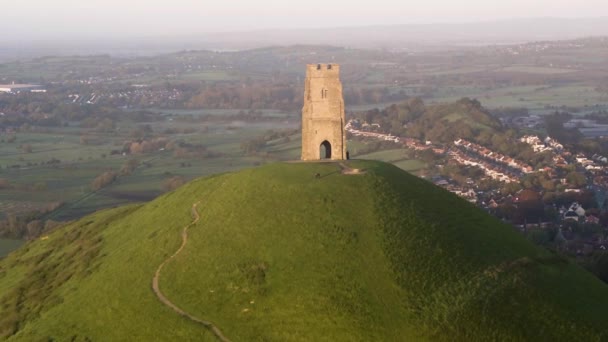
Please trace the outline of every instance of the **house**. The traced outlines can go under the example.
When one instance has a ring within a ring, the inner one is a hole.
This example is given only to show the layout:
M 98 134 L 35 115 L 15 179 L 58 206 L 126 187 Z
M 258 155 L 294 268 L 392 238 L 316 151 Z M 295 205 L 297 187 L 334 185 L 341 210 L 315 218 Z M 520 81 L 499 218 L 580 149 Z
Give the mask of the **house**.
M 577 222 L 579 221 L 579 215 L 575 212 L 571 210 L 568 210 L 564 215 L 563 219 L 566 220 L 571 220 Z
M 562 207 L 559 212 L 563 215 L 563 219 L 566 220 L 572 220 L 578 222 L 581 218 L 585 217 L 585 209 L 576 202 L 573 202 L 567 211 L 564 207 Z
M 435 185 L 441 186 L 445 186 L 449 185 L 449 182 L 447 181 L 448 180 L 442 179 L 437 181 L 436 180 Z
M 593 215 L 590 215 L 586 217 L 586 223 L 595 224 L 599 224 L 600 221 L 599 218 Z

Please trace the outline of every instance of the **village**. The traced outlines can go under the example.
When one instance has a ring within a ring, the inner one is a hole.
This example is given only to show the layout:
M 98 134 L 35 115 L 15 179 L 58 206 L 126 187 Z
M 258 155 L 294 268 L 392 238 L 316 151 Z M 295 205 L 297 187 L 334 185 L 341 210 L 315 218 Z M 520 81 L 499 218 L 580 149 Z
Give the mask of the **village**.
M 426 179 L 465 199 L 471 203 L 512 224 L 515 229 L 528 233 L 534 230 L 541 232 L 553 229 L 557 232 L 551 242 L 555 247 L 576 255 L 589 255 L 595 250 L 607 250 L 608 241 L 604 238 L 608 215 L 604 209 L 608 191 L 608 158 L 597 154 L 589 156 L 580 153 L 574 154 L 566 149 L 559 141 L 550 137 L 543 139 L 534 135 L 525 135 L 518 140 L 529 145 L 536 154 L 545 153 L 551 155 L 551 164 L 536 170 L 526 162 L 509 157 L 485 147 L 463 139 L 456 139 L 450 144 L 440 144 L 430 141 L 422 141 L 410 138 L 404 138 L 380 132 L 380 126 L 353 119 L 346 124 L 346 131 L 354 137 L 393 142 L 416 152 L 431 151 L 438 158 L 443 158 L 447 163 L 477 168 L 483 171 L 485 178 L 479 179 L 466 178 L 465 185 L 442 175 L 424 175 Z M 526 187 L 522 179 L 527 176 L 543 178 L 553 191 L 535 187 Z M 509 194 L 501 189 L 501 185 L 519 185 L 519 190 Z M 494 188 L 481 190 L 479 184 L 485 180 L 491 180 Z M 548 204 L 542 200 L 557 195 L 560 199 Z M 536 211 L 543 214 L 532 220 L 529 213 Z M 523 212 L 516 215 L 504 215 L 509 210 Z M 570 174 L 581 175 L 580 179 L 571 179 Z
M 183 92 L 177 89 L 156 89 L 144 84 L 133 84 L 129 89 L 125 89 L 118 91 L 99 91 L 88 93 L 73 93 L 68 95 L 68 103 L 86 105 L 97 104 L 112 105 L 124 108 L 128 108 L 140 106 L 158 106 L 162 105 L 173 104 L 183 100 Z

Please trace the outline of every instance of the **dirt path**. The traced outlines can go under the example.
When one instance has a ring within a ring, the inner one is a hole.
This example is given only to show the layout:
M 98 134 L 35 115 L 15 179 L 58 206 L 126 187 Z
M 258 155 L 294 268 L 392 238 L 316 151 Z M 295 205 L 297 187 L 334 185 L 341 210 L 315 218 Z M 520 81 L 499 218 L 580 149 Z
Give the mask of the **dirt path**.
M 218 327 L 214 324 L 212 322 L 200 319 L 184 311 L 168 299 L 161 291 L 159 287 L 159 280 L 161 272 L 164 266 L 181 252 L 187 244 L 188 238 L 188 229 L 199 221 L 200 216 L 196 208 L 201 201 L 193 204 L 191 210 L 194 220 L 182 229 L 182 243 L 178 250 L 161 264 L 157 269 L 152 281 L 152 288 L 157 297 L 163 304 L 171 309 L 178 314 L 192 321 L 200 324 L 211 331 L 217 338 L 219 340 L 223 342 L 230 342 L 230 340 L 224 336 Z
M 365 170 L 359 169 L 355 169 L 351 168 L 344 163 L 340 161 L 339 165 L 341 169 L 341 173 L 347 175 L 359 175 L 364 174 L 367 172 Z

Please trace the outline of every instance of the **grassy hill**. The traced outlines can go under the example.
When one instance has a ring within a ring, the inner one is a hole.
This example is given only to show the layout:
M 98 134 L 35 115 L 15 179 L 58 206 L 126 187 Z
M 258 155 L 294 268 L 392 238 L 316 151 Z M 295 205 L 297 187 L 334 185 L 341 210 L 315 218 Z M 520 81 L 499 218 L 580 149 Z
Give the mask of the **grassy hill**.
M 174 303 L 193 316 L 212 321 L 233 341 L 294 341 L 299 340 L 366 341 L 429 340 L 441 341 L 526 340 L 598 340 L 608 338 L 608 287 L 582 269 L 531 245 L 508 227 L 459 198 L 387 163 L 358 161 L 350 165 L 368 170 L 363 175 L 343 175 L 336 163 L 273 164 L 254 169 L 196 180 L 147 204 L 124 207 L 96 213 L 25 246 L 0 262 L 0 335 L 10 341 L 63 340 L 214 340 L 214 336 L 200 325 L 191 322 L 160 303 L 150 287 L 157 267 L 180 247 L 182 228 L 192 222 L 191 207 L 196 202 L 200 220 L 189 228 L 188 241 L 181 253 L 167 263 L 160 277 L 160 289 Z
M 464 98 L 454 102 L 426 105 L 420 98 L 413 98 L 398 104 L 393 104 L 381 110 L 373 109 L 357 114 L 357 118 L 368 123 L 376 123 L 381 126 L 382 130 L 398 136 L 405 136 L 423 140 L 430 140 L 435 142 L 450 143 L 459 138 L 473 139 L 483 134 L 490 136 L 503 133 L 504 128 L 499 120 L 491 115 L 489 111 L 482 106 L 480 102 L 474 99 Z
M 459 138 L 465 138 L 469 139 L 483 132 L 494 134 L 501 131 L 502 127 L 499 120 L 491 116 L 487 110 L 477 101 L 465 98 L 455 102 L 444 104 L 439 104 L 427 106 L 423 114 L 415 120 L 410 123 L 408 130 L 408 134 L 429 140 L 447 143 Z

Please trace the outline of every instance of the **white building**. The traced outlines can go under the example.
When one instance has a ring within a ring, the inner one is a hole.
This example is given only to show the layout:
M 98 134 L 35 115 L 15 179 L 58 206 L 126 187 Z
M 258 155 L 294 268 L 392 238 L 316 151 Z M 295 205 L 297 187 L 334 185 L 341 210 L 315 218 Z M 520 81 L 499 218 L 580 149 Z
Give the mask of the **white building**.
M 0 92 L 9 93 L 32 92 L 46 92 L 46 91 L 43 86 L 39 85 L 27 84 L 0 84 Z

